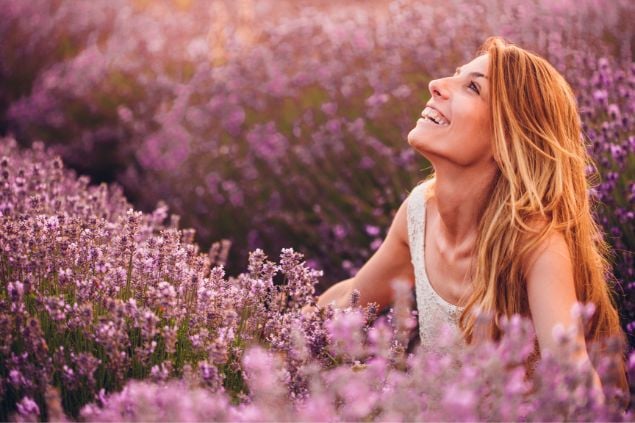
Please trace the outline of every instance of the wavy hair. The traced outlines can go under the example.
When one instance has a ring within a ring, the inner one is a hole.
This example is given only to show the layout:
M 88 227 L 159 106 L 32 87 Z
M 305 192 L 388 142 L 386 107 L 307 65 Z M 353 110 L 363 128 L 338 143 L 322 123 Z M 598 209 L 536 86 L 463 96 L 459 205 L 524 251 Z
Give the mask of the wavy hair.
M 477 51 L 478 55 L 489 54 L 490 114 L 492 133 L 492 151 L 498 170 L 489 188 L 488 201 L 480 219 L 471 275 L 473 287 L 459 320 L 459 326 L 467 343 L 471 343 L 483 335 L 495 340 L 501 339 L 500 317 L 516 314 L 530 316 L 522 264 L 531 252 L 554 231 L 560 231 L 566 240 L 574 267 L 574 278 L 577 300 L 583 303 L 594 302 L 596 311 L 585 331 L 587 349 L 594 365 L 596 354 L 612 354 L 617 367 L 609 380 L 630 397 L 626 369 L 626 337 L 621 327 L 613 290 L 618 285 L 611 271 L 612 252 L 592 214 L 595 205 L 589 195 L 589 188 L 593 185 L 590 176 L 597 176 L 597 169 L 587 152 L 575 95 L 564 77 L 544 59 L 499 37 L 489 37 Z M 539 345 L 536 338 L 533 353 L 525 364 L 527 376 L 531 378 L 540 355 Z M 476 324 L 476 309 L 492 317 L 484 328 Z M 588 177 L 585 171 L 589 166 L 596 171 Z M 431 180 L 432 190 L 434 186 L 434 173 L 423 181 Z

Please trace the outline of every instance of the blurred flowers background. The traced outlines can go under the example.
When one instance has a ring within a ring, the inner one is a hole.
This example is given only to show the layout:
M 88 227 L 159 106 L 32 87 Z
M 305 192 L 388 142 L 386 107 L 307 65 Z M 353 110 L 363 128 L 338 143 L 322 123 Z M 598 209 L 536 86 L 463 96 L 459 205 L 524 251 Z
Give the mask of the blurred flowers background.
M 107 393 L 120 391 L 130 378 L 165 381 L 174 376 L 206 389 L 191 396 L 219 395 L 202 419 L 262 419 L 278 408 L 277 418 L 311 418 L 339 401 L 352 407 L 332 408 L 332 415 L 351 420 L 364 418 L 413 419 L 425 415 L 422 409 L 403 410 L 381 390 L 372 395 L 363 388 L 312 399 L 303 414 L 277 405 L 290 391 L 299 399 L 348 377 L 346 372 L 377 375 L 359 386 L 407 386 L 387 378 L 388 367 L 411 371 L 394 374 L 412 382 L 411 395 L 424 395 L 414 380 L 418 364 L 400 358 L 407 340 L 383 333 L 400 326 L 391 321 L 370 331 L 374 308 L 335 324 L 332 310 L 309 321 L 299 316 L 298 309 L 329 284 L 352 276 L 379 246 L 398 207 L 415 183 L 430 171 L 430 165 L 407 145 L 406 138 L 428 97 L 428 80 L 453 73 L 455 66 L 468 62 L 486 36 L 498 34 L 544 56 L 564 74 L 577 94 L 587 145 L 599 168 L 588 170 L 599 203 L 595 213 L 615 251 L 616 299 L 632 349 L 635 329 L 635 213 L 635 66 L 633 52 L 635 7 L 631 1 L 414 1 L 350 1 L 343 5 L 326 1 L 74 0 L 0 0 L 0 120 L 2 171 L 0 276 L 1 326 L 0 373 L 1 421 L 16 411 L 21 418 L 54 417 L 55 390 L 64 413 L 75 418 L 86 403 L 108 404 Z M 466 419 L 498 410 L 500 419 L 518 418 L 479 400 L 483 395 L 464 373 L 446 394 L 449 410 L 462 403 Z M 270 382 L 286 387 L 279 393 L 248 384 L 276 361 L 261 349 L 245 358 L 243 353 L 254 342 L 280 354 L 280 371 Z M 542 402 L 528 404 L 524 415 L 539 419 L 582 415 L 554 404 L 552 416 Z M 115 410 L 126 402 L 143 405 L 144 390 L 133 384 Z M 337 343 L 338 335 L 360 329 L 359 345 Z M 85 413 L 99 420 L 132 418 L 102 414 L 93 406 Z M 253 405 L 233 415 L 224 401 Z M 364 354 L 386 359 L 364 368 Z M 329 376 L 316 368 L 346 369 Z M 383 408 L 363 403 L 373 397 Z M 166 402 L 182 388 L 172 387 Z M 265 259 L 280 255 L 279 265 Z M 590 407 L 587 417 L 601 412 Z

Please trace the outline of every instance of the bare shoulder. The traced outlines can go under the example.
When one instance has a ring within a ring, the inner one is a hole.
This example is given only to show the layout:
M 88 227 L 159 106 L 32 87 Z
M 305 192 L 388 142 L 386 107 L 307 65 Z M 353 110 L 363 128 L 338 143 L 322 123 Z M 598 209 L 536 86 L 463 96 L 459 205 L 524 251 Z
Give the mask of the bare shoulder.
M 523 260 L 522 266 L 524 274 L 527 278 L 532 274 L 539 272 L 540 270 L 549 271 L 550 268 L 570 265 L 570 251 L 563 232 L 552 230 L 546 234 L 544 238 L 529 251 L 525 256 Z M 536 234 L 543 230 L 549 223 L 543 218 L 531 220 L 528 224 Z M 525 235 L 522 240 L 528 241 L 530 235 Z
M 407 197 L 401 204 L 394 217 L 385 239 L 378 249 L 360 269 L 354 277 L 352 288 L 360 291 L 360 304 L 375 302 L 382 308 L 393 301 L 393 295 L 391 282 L 398 279 L 407 281 L 410 285 L 414 284 L 413 274 L 408 243 L 407 226 Z
M 418 201 L 425 203 L 431 203 L 430 199 L 433 198 L 433 190 L 430 189 L 430 180 L 419 183 L 413 188 L 402 202 L 396 214 L 392 225 L 395 226 L 395 234 L 400 241 L 409 249 L 408 223 L 408 219 L 407 215 L 408 211 L 408 204 L 414 195 L 419 197 L 413 200 Z
M 395 215 L 391 228 L 395 233 L 395 237 L 398 241 L 398 242 L 407 247 L 409 246 L 408 232 L 407 223 L 407 215 L 408 201 L 410 196 L 407 196 L 402 202 Z

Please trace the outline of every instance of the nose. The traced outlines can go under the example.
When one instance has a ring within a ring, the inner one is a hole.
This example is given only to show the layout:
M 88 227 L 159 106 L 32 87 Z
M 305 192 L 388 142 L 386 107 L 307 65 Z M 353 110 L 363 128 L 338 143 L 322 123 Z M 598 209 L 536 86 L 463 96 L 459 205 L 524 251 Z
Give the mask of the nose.
M 433 98 L 437 97 L 447 99 L 449 93 L 444 83 L 444 78 L 442 79 L 435 79 L 430 81 L 428 87 L 431 94 Z

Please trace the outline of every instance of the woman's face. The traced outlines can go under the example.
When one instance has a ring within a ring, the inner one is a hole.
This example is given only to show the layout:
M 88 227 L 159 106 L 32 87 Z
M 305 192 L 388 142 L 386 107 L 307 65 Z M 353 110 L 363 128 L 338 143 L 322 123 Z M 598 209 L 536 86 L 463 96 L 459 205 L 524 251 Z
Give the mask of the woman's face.
M 488 77 L 489 63 L 489 54 L 484 54 L 457 69 L 454 76 L 433 80 L 429 83 L 431 98 L 427 105 L 441 113 L 449 122 L 445 122 L 436 115 L 432 114 L 432 118 L 442 124 L 435 123 L 430 119 L 422 117 L 408 135 L 408 143 L 430 161 L 435 166 L 443 162 L 465 167 L 492 162 L 490 115 L 488 103 L 490 94 Z M 421 114 L 428 114 L 427 107 Z

